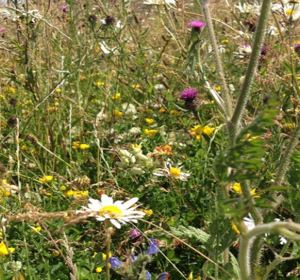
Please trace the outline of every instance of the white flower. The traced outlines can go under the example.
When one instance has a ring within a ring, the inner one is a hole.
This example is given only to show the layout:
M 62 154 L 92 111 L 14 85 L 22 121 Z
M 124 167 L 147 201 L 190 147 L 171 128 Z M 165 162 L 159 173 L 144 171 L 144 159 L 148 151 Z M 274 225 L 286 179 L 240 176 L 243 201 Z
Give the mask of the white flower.
M 185 173 L 180 170 L 180 168 L 176 168 L 171 166 L 171 163 L 167 161 L 165 164 L 164 168 L 160 168 L 156 169 L 153 175 L 157 176 L 161 176 L 170 177 L 181 180 L 182 181 L 187 181 L 189 176 L 190 176 L 190 173 Z
M 250 216 L 250 213 L 248 217 L 244 217 L 243 221 L 244 221 L 245 226 L 247 227 L 249 231 L 252 230 L 255 226 L 254 220 L 253 219 L 251 215 Z M 284 237 L 280 236 L 280 244 L 283 245 L 286 243 L 287 243 L 287 241 Z M 277 218 L 273 220 L 276 222 L 278 222 L 281 220 Z M 267 236 L 267 234 L 264 235 Z
M 109 219 L 112 224 L 119 229 L 121 228 L 121 224 L 125 224 L 131 222 L 137 223 L 137 220 L 144 217 L 145 213 L 140 211 L 134 210 L 139 206 L 133 206 L 138 200 L 138 198 L 133 198 L 125 202 L 121 201 L 117 201 L 113 202 L 113 198 L 107 196 L 104 193 L 101 197 L 101 201 L 94 199 L 90 198 L 89 201 L 88 207 L 82 207 L 83 210 L 77 211 L 77 213 L 90 213 L 89 217 L 90 216 L 94 216 L 98 221 L 103 221 Z
M 176 6 L 176 1 L 174 0 L 147 0 L 143 2 L 143 4 L 148 5 L 165 5 L 165 4 L 169 6 Z
M 133 104 L 127 103 L 123 103 L 122 106 L 122 110 L 125 115 L 136 114 L 137 112 L 136 108 Z
M 104 41 L 101 43 L 99 43 L 101 49 L 104 54 L 108 54 L 113 53 L 115 52 L 116 48 L 114 48 L 108 49 L 108 48 L 105 42 Z
M 254 14 L 259 15 L 260 13 L 260 5 L 256 2 L 255 1 L 253 5 L 246 3 L 239 3 L 239 5 L 235 5 L 236 8 L 242 13 Z
M 139 127 L 133 127 L 129 130 L 129 134 L 134 135 L 142 133 L 141 132 L 141 128 Z
M 300 5 L 299 3 L 295 4 L 294 3 L 292 4 L 287 4 L 284 8 L 284 13 L 288 19 L 293 21 L 297 20 L 300 16 Z

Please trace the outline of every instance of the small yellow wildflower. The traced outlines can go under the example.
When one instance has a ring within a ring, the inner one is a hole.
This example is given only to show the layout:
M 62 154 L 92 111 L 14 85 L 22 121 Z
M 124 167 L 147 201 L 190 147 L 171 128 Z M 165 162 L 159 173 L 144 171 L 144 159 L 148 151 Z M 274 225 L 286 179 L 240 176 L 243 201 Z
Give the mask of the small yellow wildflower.
M 102 253 L 102 260 L 106 260 L 107 256 L 106 254 Z M 109 256 L 110 259 L 112 257 L 112 253 L 110 251 Z
M 145 129 L 144 132 L 146 135 L 149 135 L 153 137 L 154 135 L 155 137 L 155 134 L 159 131 L 157 130 L 151 130 Z
M 72 148 L 75 149 L 79 149 L 80 147 L 80 141 L 76 141 L 74 142 L 73 143 Z
M 235 192 L 236 194 L 241 195 L 242 193 L 242 191 L 240 183 L 237 183 L 235 182 L 232 187 L 232 188 Z M 258 195 L 256 195 L 256 190 L 254 189 L 251 190 L 251 195 L 255 198 L 261 197 Z
M 113 116 L 120 117 L 124 116 L 123 115 L 123 113 L 117 110 L 113 110 Z
M 259 138 L 259 136 L 257 136 L 249 137 L 252 135 L 248 134 L 245 136 L 247 137 L 247 141 L 250 142 L 255 140 Z
M 40 232 L 42 228 L 39 226 L 37 227 L 31 227 L 34 232 Z
M 63 194 L 68 197 L 69 197 L 73 196 L 74 192 L 73 190 L 69 190 Z
M 55 91 L 56 93 L 60 93 L 62 90 L 59 88 L 58 87 Z
M 150 208 L 150 210 L 146 210 L 142 211 L 147 215 L 145 216 L 150 216 L 154 213 L 153 212 Z
M 139 85 L 134 84 L 130 86 L 135 89 L 141 88 L 140 87 L 140 85 Z
M 95 98 L 90 101 L 93 103 L 99 103 L 98 99 L 95 99 Z
M 209 136 L 216 128 L 207 126 L 206 125 L 203 129 L 203 133 Z
M 106 84 L 104 82 L 98 81 L 94 83 L 96 86 L 103 86 Z
M 66 190 L 66 186 L 61 186 L 60 189 L 61 191 L 65 191 Z
M 198 125 L 194 127 L 193 126 L 190 131 L 193 136 L 198 140 L 202 139 L 201 138 L 202 133 L 203 133 L 209 136 L 216 128 L 207 126 L 201 127 L 203 126 Z
M 0 243 L 0 254 L 3 258 L 4 257 L 9 254 L 10 251 L 12 253 L 16 250 L 13 248 L 7 248 L 3 241 Z
M 121 99 L 121 94 L 119 93 L 115 94 L 117 95 L 112 96 L 112 100 L 115 100 L 120 101 Z
M 84 150 L 89 148 L 90 146 L 87 144 L 80 144 L 79 147 L 81 150 Z
M 154 123 L 154 119 L 148 118 L 146 118 L 145 121 L 149 124 L 150 124 Z
M 97 274 L 98 273 L 102 272 L 102 267 L 97 267 L 96 270 Z
M 159 113 L 163 113 L 167 111 L 166 110 L 165 108 L 160 108 Z
M 176 110 L 172 110 L 171 109 L 170 114 L 174 116 L 179 116 L 180 115 L 180 111 Z
M 42 184 L 43 183 L 51 182 L 53 178 L 53 176 L 44 176 L 41 178 L 39 178 L 39 180 Z
M 240 234 L 240 232 L 234 222 L 233 221 L 231 222 L 232 228 L 237 234 Z
M 88 197 L 88 193 L 90 192 L 86 191 L 74 191 L 73 194 L 74 197 L 77 198 Z
M 229 40 L 225 39 L 221 41 L 221 44 L 225 44 L 229 43 Z

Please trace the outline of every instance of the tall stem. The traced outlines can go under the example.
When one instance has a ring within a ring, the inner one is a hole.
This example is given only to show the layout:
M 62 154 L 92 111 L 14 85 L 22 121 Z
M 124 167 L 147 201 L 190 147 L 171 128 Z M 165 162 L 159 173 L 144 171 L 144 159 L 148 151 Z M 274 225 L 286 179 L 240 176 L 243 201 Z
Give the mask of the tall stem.
M 246 105 L 249 98 L 251 88 L 255 75 L 257 68 L 263 42 L 268 19 L 272 0 L 264 0 L 262 4 L 261 13 L 258 24 L 253 45 L 252 48 L 252 52 L 248 66 L 244 82 L 237 101 L 231 121 L 231 124 L 228 126 L 230 137 L 235 137 L 237 132 L 238 132 L 241 119 Z
M 107 234 L 106 245 L 106 280 L 110 280 L 110 265 L 109 261 L 111 242 L 111 235 L 113 231 L 113 228 L 111 227 L 107 228 L 106 226 L 107 230 Z
M 215 59 L 218 75 L 220 82 L 222 93 L 224 93 L 223 100 L 224 98 L 225 107 L 226 119 L 230 119 L 232 115 L 232 103 L 231 96 L 230 94 L 226 83 L 224 71 L 217 42 L 215 35 L 211 16 L 209 8 L 209 0 L 199 0 L 202 5 L 202 7 L 203 13 L 205 17 L 206 23 L 209 33 L 210 39 L 215 57 Z

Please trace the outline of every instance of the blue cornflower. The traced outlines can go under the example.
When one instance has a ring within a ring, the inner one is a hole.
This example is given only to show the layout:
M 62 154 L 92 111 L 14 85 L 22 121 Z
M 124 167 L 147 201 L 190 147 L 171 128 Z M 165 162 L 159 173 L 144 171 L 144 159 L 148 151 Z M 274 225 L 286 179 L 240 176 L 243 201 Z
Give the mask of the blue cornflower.
M 157 242 L 157 240 L 155 239 L 150 238 L 150 244 L 148 249 L 146 253 L 147 254 L 149 255 L 154 254 L 158 252 L 159 252 Z

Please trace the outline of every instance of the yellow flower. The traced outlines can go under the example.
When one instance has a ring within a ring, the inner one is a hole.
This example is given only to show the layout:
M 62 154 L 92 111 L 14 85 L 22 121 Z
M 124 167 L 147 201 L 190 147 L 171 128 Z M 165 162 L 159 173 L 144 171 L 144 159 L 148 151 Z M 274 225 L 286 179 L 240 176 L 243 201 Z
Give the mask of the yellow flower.
M 59 88 L 58 87 L 55 91 L 56 93 L 60 93 L 62 90 Z
M 113 116 L 120 117 L 124 116 L 123 115 L 123 113 L 117 110 L 113 110 Z
M 98 273 L 102 272 L 102 267 L 97 267 L 96 270 L 97 274 Z
M 106 254 L 102 253 L 102 260 L 106 260 L 107 256 Z M 112 253 L 110 251 L 109 256 L 109 258 L 112 257 Z
M 235 194 L 241 195 L 242 193 L 242 191 L 240 183 L 237 183 L 235 182 L 232 187 L 232 189 L 237 193 Z M 251 190 L 251 194 L 254 198 L 258 198 L 261 196 L 257 195 L 256 194 L 256 190 L 254 189 Z
M 121 94 L 119 93 L 115 94 L 117 95 L 112 96 L 112 100 L 115 100 L 120 101 L 121 99 Z
M 178 116 L 180 115 L 180 111 L 176 110 L 171 110 L 170 113 L 171 115 Z
M 75 149 L 81 148 L 80 147 L 80 141 L 76 141 L 74 142 L 73 143 L 72 148 Z
M 225 44 L 229 43 L 229 40 L 225 39 L 221 41 L 221 44 Z
M 203 133 L 209 136 L 216 128 L 207 126 L 206 125 L 203 129 Z
M 155 134 L 159 131 L 155 130 L 151 130 L 145 129 L 144 132 L 146 135 L 155 136 Z
M 240 232 L 234 222 L 233 221 L 231 222 L 232 228 L 237 234 L 240 234 Z
M 255 140 L 259 138 L 259 136 L 257 136 L 249 137 L 252 135 L 248 134 L 245 136 L 247 137 L 247 141 L 250 142 Z
M 53 176 L 44 176 L 41 178 L 39 178 L 39 180 L 42 184 L 43 183 L 51 182 L 53 178 Z
M 153 212 L 150 208 L 150 210 L 146 210 L 142 211 L 147 215 L 145 216 L 150 216 L 154 213 Z
M 39 226 L 37 227 L 31 227 L 34 232 L 40 232 L 41 231 L 41 227 Z
M 145 121 L 149 124 L 150 124 L 154 123 L 154 119 L 146 118 Z
M 74 197 L 77 198 L 88 197 L 88 193 L 90 192 L 86 191 L 74 191 L 73 194 Z
M 205 126 L 203 127 L 199 125 L 196 126 L 190 129 L 190 131 L 193 136 L 198 140 L 202 139 L 201 138 L 202 133 L 203 133 L 209 136 L 216 128 L 214 127 Z
M 84 150 L 89 148 L 90 146 L 87 144 L 80 144 L 79 147 L 81 150 Z
M 94 83 L 96 86 L 101 86 L 105 85 L 105 83 L 100 81 L 98 81 Z
M 69 197 L 73 196 L 74 192 L 73 190 L 69 190 L 63 194 L 68 197 Z
M 221 87 L 220 86 L 216 86 L 215 89 L 217 92 L 221 91 Z
M 136 85 L 134 84 L 130 86 L 135 89 L 141 88 L 140 87 L 140 85 Z
M 163 113 L 167 111 L 166 110 L 165 108 L 161 108 L 159 111 L 159 113 Z
M 12 253 L 16 250 L 13 248 L 7 248 L 3 241 L 0 243 L 0 254 L 3 258 L 4 257 L 9 254 L 10 251 Z
M 66 190 L 66 186 L 61 186 L 60 189 L 62 191 Z

